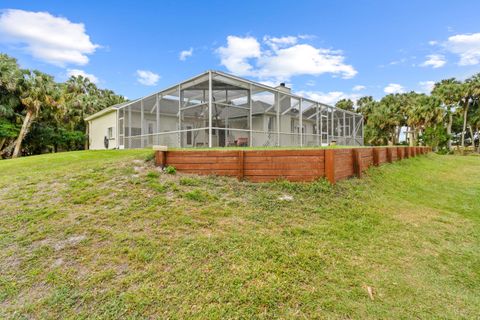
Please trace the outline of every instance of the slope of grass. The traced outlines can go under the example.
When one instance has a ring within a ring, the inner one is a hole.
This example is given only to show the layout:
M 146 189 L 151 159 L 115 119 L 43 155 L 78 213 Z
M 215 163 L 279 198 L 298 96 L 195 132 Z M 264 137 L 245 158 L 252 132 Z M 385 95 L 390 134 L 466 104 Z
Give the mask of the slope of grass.
M 0 161 L 0 318 L 355 318 L 479 318 L 480 311 L 480 158 L 430 155 L 407 160 L 370 170 L 365 179 L 344 181 L 333 187 L 323 181 L 307 184 L 280 182 L 268 184 L 251 184 L 226 178 L 163 174 L 146 161 L 151 151 L 75 152 Z

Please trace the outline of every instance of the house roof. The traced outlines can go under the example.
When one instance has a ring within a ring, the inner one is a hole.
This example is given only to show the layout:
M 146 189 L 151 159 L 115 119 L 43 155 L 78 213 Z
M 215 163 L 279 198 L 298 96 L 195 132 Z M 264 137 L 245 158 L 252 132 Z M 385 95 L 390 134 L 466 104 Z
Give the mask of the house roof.
M 133 101 L 128 101 L 121 103 L 108 107 L 97 112 L 91 115 L 84 118 L 85 121 L 89 121 L 99 117 L 103 115 L 119 109 L 123 106 L 131 103 Z
M 168 92 L 177 90 L 185 84 L 188 84 L 187 89 L 190 90 L 208 90 L 208 81 L 204 79 L 209 73 L 213 73 L 218 76 L 225 78 L 225 83 L 222 82 L 222 89 L 228 88 L 232 89 L 241 88 L 245 89 L 252 85 L 258 88 L 262 88 L 271 92 L 280 92 L 285 95 L 287 95 L 294 99 L 306 101 L 336 110 L 337 108 L 327 105 L 323 103 L 299 96 L 289 92 L 285 93 L 281 89 L 272 87 L 256 82 L 238 77 L 219 71 L 211 70 L 213 71 L 208 71 L 163 90 L 151 94 L 138 99 L 115 105 L 100 111 L 84 119 L 87 120 L 91 120 L 117 109 L 130 105 L 143 99 L 147 99 L 152 98 L 159 94 L 162 94 L 164 100 L 170 93 Z M 266 111 L 269 106 L 262 105 L 254 103 L 254 110 L 252 110 L 254 114 L 259 112 Z M 350 111 L 341 110 L 344 113 L 359 116 L 362 116 Z M 171 106 L 166 106 L 166 109 L 175 109 L 178 107 L 172 104 Z M 215 84 L 216 80 L 212 78 L 212 82 Z M 308 114 L 314 111 L 307 111 Z

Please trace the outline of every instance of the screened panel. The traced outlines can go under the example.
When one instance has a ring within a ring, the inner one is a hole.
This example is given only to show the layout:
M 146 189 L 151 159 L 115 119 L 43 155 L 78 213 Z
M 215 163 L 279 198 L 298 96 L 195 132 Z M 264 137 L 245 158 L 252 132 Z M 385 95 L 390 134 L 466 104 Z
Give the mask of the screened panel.
M 301 98 L 293 94 L 284 85 L 274 88 L 216 71 L 211 71 L 154 94 L 132 102 L 119 108 L 118 119 L 118 132 L 120 144 L 127 148 L 140 148 L 155 145 L 164 145 L 183 148 L 252 146 L 259 147 L 294 146 L 325 146 L 335 140 L 338 145 L 363 145 L 363 119 L 361 115 L 350 113 L 309 99 Z

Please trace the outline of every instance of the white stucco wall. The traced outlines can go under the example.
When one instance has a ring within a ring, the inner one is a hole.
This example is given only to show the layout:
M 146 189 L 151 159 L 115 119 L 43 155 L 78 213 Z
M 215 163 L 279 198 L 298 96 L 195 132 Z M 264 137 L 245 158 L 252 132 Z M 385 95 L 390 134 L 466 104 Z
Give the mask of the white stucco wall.
M 114 149 L 118 147 L 117 134 L 117 110 L 113 110 L 109 112 L 89 121 L 89 149 L 94 150 L 100 150 L 105 149 L 104 142 L 104 137 L 107 136 L 109 127 L 113 127 L 113 132 L 112 137 L 109 141 L 109 149 Z

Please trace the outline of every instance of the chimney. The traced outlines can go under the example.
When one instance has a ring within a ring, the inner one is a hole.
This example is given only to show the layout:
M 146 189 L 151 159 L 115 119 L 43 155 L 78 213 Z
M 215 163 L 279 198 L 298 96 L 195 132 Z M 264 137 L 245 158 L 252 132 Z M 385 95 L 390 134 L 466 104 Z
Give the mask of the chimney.
M 291 108 L 291 100 L 290 96 L 283 96 L 281 93 L 280 95 L 280 112 L 283 112 Z M 283 93 L 291 94 L 291 88 L 286 87 L 285 83 L 283 82 L 276 87 L 276 89 Z
M 280 85 L 276 87 L 276 89 L 282 91 L 282 92 L 291 93 L 291 89 L 287 87 L 286 86 L 284 82 L 283 82 L 279 84 Z

